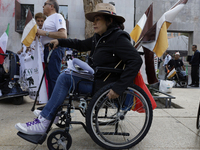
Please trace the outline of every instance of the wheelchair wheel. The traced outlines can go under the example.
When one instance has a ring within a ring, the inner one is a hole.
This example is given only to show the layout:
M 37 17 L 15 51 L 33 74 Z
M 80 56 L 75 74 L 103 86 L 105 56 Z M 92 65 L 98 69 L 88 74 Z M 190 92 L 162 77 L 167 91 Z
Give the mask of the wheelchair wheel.
M 19 97 L 17 97 L 13 98 L 13 104 L 15 105 L 19 105 L 23 104 L 24 100 L 23 101 L 23 96 Z
M 47 143 L 47 147 L 48 145 L 49 150 L 66 150 L 64 149 L 68 150 L 71 146 L 72 142 L 72 139 L 69 133 L 67 133 L 63 130 L 59 130 L 52 132 L 48 138 Z
M 197 115 L 196 128 L 199 129 L 200 125 L 200 121 L 199 123 L 200 119 L 200 104 L 199 102 L 199 106 L 198 110 Z
M 139 143 L 146 135 L 150 128 L 152 121 L 153 115 L 151 103 L 148 97 L 144 91 L 140 87 L 133 85 L 127 88 L 119 98 L 113 100 L 109 100 L 106 95 L 107 95 L 113 84 L 109 84 L 97 92 L 93 97 L 88 107 L 86 117 L 86 123 L 89 134 L 94 141 L 100 146 L 106 149 L 127 149 L 132 147 Z
M 57 124 L 55 125 L 58 126 L 60 128 L 65 128 L 66 124 L 66 116 L 64 115 L 65 111 L 61 111 L 61 115 L 59 116 L 59 120 Z

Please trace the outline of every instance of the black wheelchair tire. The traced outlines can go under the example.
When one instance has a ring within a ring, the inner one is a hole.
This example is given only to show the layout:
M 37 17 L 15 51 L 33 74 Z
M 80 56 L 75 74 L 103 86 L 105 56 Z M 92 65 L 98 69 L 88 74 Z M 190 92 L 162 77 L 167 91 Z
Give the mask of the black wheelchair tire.
M 93 133 L 97 130 L 94 131 L 92 127 L 92 124 L 94 120 L 92 119 L 91 115 L 93 115 L 93 111 L 92 113 L 95 104 L 99 97 L 106 91 L 112 88 L 113 84 L 114 83 L 112 83 L 105 86 L 98 91 L 97 92 L 93 97 L 88 107 L 86 117 L 86 124 L 88 132 L 88 133 L 91 137 L 95 143 L 102 147 L 106 149 L 116 150 L 123 149 L 128 149 L 136 145 L 141 141 L 142 141 L 144 137 L 145 137 L 148 132 L 150 128 L 152 123 L 153 115 L 152 106 L 149 98 L 145 92 L 139 87 L 135 85 L 129 86 L 141 93 L 141 95 L 145 98 L 147 106 L 149 110 L 148 120 L 142 133 L 136 140 L 128 145 L 124 146 L 125 145 L 111 145 L 106 143 L 106 141 L 101 140 L 97 137 L 95 133 Z
M 13 104 L 15 105 L 19 105 L 23 104 L 23 100 L 24 102 L 23 97 L 22 95 L 21 97 L 17 97 L 13 98 Z

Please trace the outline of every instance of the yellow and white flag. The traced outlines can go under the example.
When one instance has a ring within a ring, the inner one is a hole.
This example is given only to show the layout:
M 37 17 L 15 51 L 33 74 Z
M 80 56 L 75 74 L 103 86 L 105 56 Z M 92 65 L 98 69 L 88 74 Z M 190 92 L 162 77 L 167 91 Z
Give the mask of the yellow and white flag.
M 165 51 L 166 51 L 168 47 L 168 43 L 167 30 L 172 23 L 172 22 L 175 18 L 177 14 L 181 11 L 186 4 L 188 0 L 178 0 L 178 2 L 176 2 L 174 6 L 172 6 L 170 10 L 164 13 L 160 19 L 157 22 L 145 35 L 142 39 L 141 44 L 144 47 L 154 52 L 155 52 L 158 57 L 161 57 Z
M 146 33 L 153 25 L 153 2 L 148 8 L 135 27 L 130 34 L 131 38 L 136 42 L 136 47 L 138 46 L 137 43 L 137 42 L 139 43 L 142 38 Z M 143 63 L 140 71 L 141 71 L 142 76 L 145 83 L 148 84 L 152 84 L 158 82 L 155 70 L 154 61 L 154 53 L 151 51 L 145 48 L 143 48 L 144 54 L 145 55 L 141 55 L 142 60 L 143 58 Z
M 30 9 L 29 9 L 26 20 L 25 25 L 25 27 L 23 31 L 21 42 L 22 43 L 27 47 L 29 47 L 35 38 L 37 31 L 37 25 L 35 20 L 32 16 Z
M 148 31 L 145 29 L 150 29 L 148 28 L 152 27 L 153 21 L 152 23 L 153 19 L 152 21 L 153 15 L 153 4 L 151 4 L 143 15 L 138 22 L 130 34 L 131 38 L 135 41 L 135 44 L 140 38 L 140 37 L 145 36 L 141 34 L 143 33 L 145 33 Z

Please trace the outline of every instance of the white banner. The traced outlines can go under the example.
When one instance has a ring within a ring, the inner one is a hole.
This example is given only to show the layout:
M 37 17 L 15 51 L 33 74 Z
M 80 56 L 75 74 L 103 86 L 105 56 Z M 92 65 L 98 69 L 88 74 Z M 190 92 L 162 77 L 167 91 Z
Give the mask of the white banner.
M 35 46 L 35 50 L 33 51 L 33 55 L 34 59 L 32 65 L 32 76 L 34 83 L 33 87 L 36 86 L 36 88 L 31 88 L 29 89 L 30 97 L 33 99 L 35 99 L 36 94 L 39 87 L 39 85 L 41 81 L 43 73 L 43 69 L 42 62 L 41 58 L 40 45 L 38 37 L 36 37 L 35 45 L 34 42 L 32 46 L 36 45 Z M 46 86 L 45 81 L 45 77 L 42 82 L 42 84 L 40 90 L 39 95 L 37 99 L 41 105 L 42 104 L 47 103 L 48 100 Z M 33 49 L 34 49 L 34 47 L 30 47 Z

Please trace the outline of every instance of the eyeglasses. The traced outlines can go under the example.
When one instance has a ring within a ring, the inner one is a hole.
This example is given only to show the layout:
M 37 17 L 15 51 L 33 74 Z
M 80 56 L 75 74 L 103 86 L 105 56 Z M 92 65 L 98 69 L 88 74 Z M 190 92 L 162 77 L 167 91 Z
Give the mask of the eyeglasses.
M 53 4 L 49 3 L 46 3 L 45 1 L 44 6 L 48 4 L 51 5 Z

